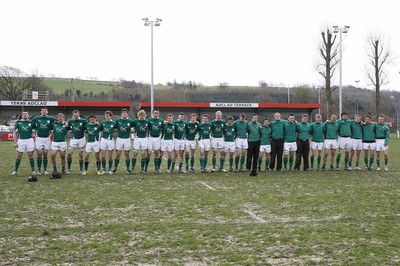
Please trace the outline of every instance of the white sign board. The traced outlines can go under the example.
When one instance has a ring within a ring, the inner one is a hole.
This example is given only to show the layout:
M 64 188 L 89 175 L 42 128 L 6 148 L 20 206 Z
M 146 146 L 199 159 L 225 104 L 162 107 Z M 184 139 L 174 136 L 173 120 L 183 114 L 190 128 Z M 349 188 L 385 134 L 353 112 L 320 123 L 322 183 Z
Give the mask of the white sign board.
M 3 106 L 58 106 L 58 101 L 19 101 L 0 101 L 0 105 Z
M 259 104 L 257 103 L 210 103 L 210 107 L 213 108 L 258 108 L 259 106 Z

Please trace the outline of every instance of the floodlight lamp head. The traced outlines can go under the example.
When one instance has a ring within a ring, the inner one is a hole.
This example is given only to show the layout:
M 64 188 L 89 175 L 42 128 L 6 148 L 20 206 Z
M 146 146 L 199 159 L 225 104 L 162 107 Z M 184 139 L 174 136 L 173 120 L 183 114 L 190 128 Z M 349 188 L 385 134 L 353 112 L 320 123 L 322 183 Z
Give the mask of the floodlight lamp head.
M 351 26 L 345 25 L 345 28 L 349 29 L 350 27 Z
M 156 19 L 157 21 L 161 22 L 162 20 L 163 19 L 157 18 Z
M 333 30 L 333 33 L 338 33 L 339 31 L 338 26 L 332 26 Z
M 148 19 L 149 18 L 145 17 L 141 19 L 144 21 L 148 21 Z
M 146 22 L 145 21 L 144 26 L 150 26 L 150 22 Z
M 160 24 L 161 23 L 157 22 L 153 25 L 158 26 L 160 26 Z

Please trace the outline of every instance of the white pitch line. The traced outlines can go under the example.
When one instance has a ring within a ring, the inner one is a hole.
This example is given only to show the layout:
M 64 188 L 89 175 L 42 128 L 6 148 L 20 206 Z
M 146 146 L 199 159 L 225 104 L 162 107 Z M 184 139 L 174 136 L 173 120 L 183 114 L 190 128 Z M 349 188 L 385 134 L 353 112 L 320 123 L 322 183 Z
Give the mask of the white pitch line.
M 268 222 L 256 214 L 249 208 L 245 208 L 244 211 L 245 212 L 250 215 L 253 219 L 260 223 L 266 223 Z
M 216 189 L 210 186 L 206 183 L 202 181 L 196 181 L 199 183 L 211 190 L 215 190 Z

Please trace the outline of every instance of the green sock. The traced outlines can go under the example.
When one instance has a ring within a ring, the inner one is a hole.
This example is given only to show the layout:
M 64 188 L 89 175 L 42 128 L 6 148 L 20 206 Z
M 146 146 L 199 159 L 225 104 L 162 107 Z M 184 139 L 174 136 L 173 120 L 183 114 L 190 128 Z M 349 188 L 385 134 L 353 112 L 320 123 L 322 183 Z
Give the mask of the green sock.
M 204 163 L 204 158 L 200 157 L 200 161 L 199 159 L 200 163 L 200 168 L 203 169 L 204 169 L 204 168 L 203 164 L 204 165 L 203 161 Z
M 148 166 L 147 159 L 148 158 L 143 158 L 145 159 L 141 159 L 141 170 L 144 171 L 146 167 L 147 164 Z
M 215 170 L 216 166 L 216 159 L 214 156 L 212 159 L 212 166 Z
M 317 159 L 317 167 L 319 168 L 321 161 L 321 156 L 318 156 Z
M 20 159 L 16 159 L 15 164 L 15 172 L 19 172 L 18 171 L 21 161 Z
M 109 159 L 108 164 L 108 169 L 111 170 L 112 168 L 113 160 L 111 159 Z
M 388 166 L 388 159 L 386 159 L 384 160 L 385 166 Z
M 171 159 L 168 159 L 167 164 L 167 169 L 170 169 L 172 161 Z
M 355 166 L 358 167 L 359 165 L 359 163 L 360 162 L 356 161 Z
M 72 158 L 67 158 L 67 167 L 70 171 L 72 163 Z
M 158 169 L 162 168 L 161 167 L 162 162 L 163 158 L 164 157 L 159 157 L 158 160 Z
M 314 160 L 315 156 L 311 156 L 310 159 L 310 167 L 313 168 L 314 168 Z
M 339 168 L 340 161 L 341 159 L 341 155 L 339 155 L 341 154 L 337 155 L 336 160 L 336 167 Z
M 43 163 L 44 171 L 47 171 L 48 163 L 48 158 L 46 157 L 44 158 L 43 159 Z
M 89 162 L 84 162 L 85 170 L 86 172 L 88 170 Z
M 288 160 L 289 159 L 285 157 L 283 161 L 284 161 L 284 168 L 287 168 Z
M 348 162 L 348 166 L 351 167 L 352 167 L 352 162 Z
M 271 160 L 266 159 L 265 168 L 265 169 L 269 169 L 270 161 Z
M 241 156 L 240 159 L 240 169 L 243 169 L 243 166 L 245 161 L 245 157 L 243 156 Z
M 235 158 L 235 168 L 238 169 L 239 165 L 239 161 L 240 159 L 237 155 Z
M 150 163 L 150 158 L 148 157 L 146 157 L 145 162 L 145 169 L 148 169 L 149 161 Z
M 369 157 L 365 156 L 364 157 L 365 166 L 368 167 L 368 158 Z
M 380 167 L 380 160 L 376 160 L 376 163 L 377 167 Z
M 120 159 L 119 158 L 115 158 L 114 163 L 114 169 L 116 172 L 120 161 Z
M 35 171 L 34 163 L 34 159 L 32 158 L 33 159 L 29 159 L 29 161 L 31 168 L 32 171 Z
M 206 168 L 208 160 L 208 157 L 205 157 L 204 160 L 204 168 Z
M 181 172 L 183 165 L 183 163 L 179 163 L 179 169 Z
M 53 166 L 53 171 L 57 171 L 57 166 Z
M 106 161 L 107 160 L 103 159 L 101 161 L 102 166 L 104 171 L 106 171 Z
M 175 164 L 176 163 L 172 162 L 171 167 L 171 171 L 174 171 L 175 169 Z
M 348 163 L 349 159 L 348 155 L 347 157 L 346 155 L 344 159 L 345 163 L 345 168 L 347 168 Z
M 190 167 L 189 166 L 189 158 L 190 158 L 188 153 L 185 154 L 185 158 L 186 168 Z
M 154 165 L 156 171 L 158 168 L 158 158 L 156 157 L 154 157 Z
M 220 160 L 220 168 L 221 170 L 224 169 L 225 158 L 221 157 Z
M 195 160 L 193 156 L 191 159 L 190 157 L 190 166 L 192 170 L 194 167 Z
M 83 169 L 83 160 L 79 160 L 79 163 L 80 171 L 84 170 Z
M 132 158 L 132 163 L 131 168 L 132 166 L 132 172 L 136 171 L 135 170 L 136 162 L 137 162 L 137 158 L 135 157 Z
M 229 161 L 229 165 L 231 170 L 233 167 L 233 158 L 230 158 Z
M 126 158 L 125 160 L 126 168 L 127 171 L 130 171 L 130 158 Z M 133 158 L 132 160 L 132 168 L 133 166 Z
M 101 162 L 100 161 L 96 161 L 97 170 L 99 171 L 101 167 Z
M 370 157 L 370 166 L 368 166 L 372 168 L 373 163 L 374 161 L 374 157 Z
M 290 170 L 293 166 L 293 163 L 294 159 L 291 155 L 291 157 L 289 157 L 289 164 Z
M 262 163 L 262 159 L 258 159 L 258 168 L 261 168 Z
M 42 162 L 42 158 L 37 158 L 37 164 L 38 172 L 42 171 L 41 170 Z

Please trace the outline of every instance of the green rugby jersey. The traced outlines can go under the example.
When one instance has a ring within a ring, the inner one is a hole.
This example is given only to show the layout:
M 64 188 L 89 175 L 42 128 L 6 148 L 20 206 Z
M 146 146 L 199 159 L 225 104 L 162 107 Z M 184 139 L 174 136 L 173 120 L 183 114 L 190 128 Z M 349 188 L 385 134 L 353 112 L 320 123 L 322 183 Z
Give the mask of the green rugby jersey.
M 211 130 L 213 139 L 214 138 L 222 138 L 223 136 L 223 130 L 226 125 L 226 124 L 225 120 L 219 120 L 221 121 L 213 120 L 210 122 L 212 127 Z
M 386 124 L 376 123 L 376 132 L 375 130 L 376 135 L 376 139 L 385 139 L 384 145 L 387 146 L 389 142 L 390 135 L 390 131 L 388 126 Z
M 85 126 L 85 129 L 87 133 L 87 142 L 89 143 L 99 141 L 100 130 L 101 132 L 102 130 L 102 128 L 100 124 L 97 123 L 93 124 L 89 123 Z
M 339 126 L 339 136 L 342 137 L 351 137 L 351 124 L 352 120 L 348 119 L 340 119 L 336 121 Z
M 363 124 L 362 127 L 362 136 L 363 142 L 370 143 L 376 142 L 375 141 L 376 138 L 375 135 L 376 128 L 375 123 L 370 123 L 368 124 Z
M 323 142 L 323 137 L 324 131 L 323 133 L 324 123 L 320 122 L 313 122 L 310 127 L 310 131 L 309 132 L 312 136 L 312 141 L 315 142 L 319 143 Z
M 72 132 L 72 138 L 75 139 L 80 139 L 84 137 L 85 127 L 89 122 L 85 119 L 84 118 L 81 118 L 77 119 L 70 119 L 68 123 Z
M 353 120 L 351 123 L 351 137 L 354 139 L 362 139 L 362 124 L 363 123 L 359 122 L 358 123 Z
M 288 122 L 287 120 L 284 124 L 283 128 L 284 136 L 284 142 L 295 142 L 296 140 L 296 126 L 295 122 Z
M 146 120 L 141 120 L 137 118 L 138 119 L 135 119 L 133 123 L 133 127 L 135 131 L 135 137 L 140 138 L 146 138 L 148 135 L 149 129 L 148 131 L 149 126 L 149 122 Z
M 329 121 L 324 124 L 324 128 L 323 130 L 325 137 L 325 139 L 337 139 L 338 136 L 339 126 L 336 122 L 331 122 Z
M 50 136 L 51 126 L 57 119 L 55 117 L 51 116 L 43 116 L 39 115 L 41 116 L 36 116 L 31 120 L 35 123 L 36 129 L 36 133 L 38 137 L 41 137 L 46 138 Z
M 224 140 L 226 142 L 234 142 L 235 140 L 235 127 L 232 125 L 226 125 L 223 130 Z
M 149 136 L 156 138 L 160 137 L 161 135 L 162 126 L 164 122 L 165 121 L 161 118 L 158 118 L 156 119 L 152 117 L 150 118 L 147 119 L 147 120 L 149 124 Z
M 199 124 L 197 123 L 187 122 L 186 125 L 185 133 L 186 137 L 187 140 L 191 141 L 195 140 L 196 135 L 198 132 L 199 128 Z
M 30 120 L 19 120 L 21 121 L 17 121 L 14 127 L 14 131 L 17 132 L 18 132 L 18 138 L 21 139 L 28 139 L 32 138 L 32 133 L 34 128 L 35 130 L 36 126 L 34 122 Z
M 117 128 L 117 126 L 116 121 L 110 120 L 104 120 L 101 122 L 102 132 L 102 138 L 110 140 L 114 139 L 113 138 L 114 132 Z
M 270 126 L 268 126 L 262 125 L 262 127 L 260 131 L 261 136 L 261 145 L 270 145 L 271 143 L 271 132 L 272 130 Z
M 243 121 L 237 120 L 233 122 L 234 129 L 235 127 L 236 138 L 247 138 L 247 126 L 248 122 L 247 120 Z
M 199 140 L 206 139 L 210 139 L 211 129 L 211 124 L 209 123 L 201 123 L 199 126 Z
M 272 134 L 272 140 L 283 140 L 284 138 L 284 127 L 286 120 L 272 120 L 274 121 L 270 121 L 270 125 Z
M 51 129 L 53 132 L 53 142 L 66 142 L 67 140 L 67 134 L 69 130 L 69 127 L 67 123 L 66 122 L 62 123 L 60 123 L 57 121 L 56 121 L 51 125 Z
M 125 139 L 130 137 L 131 128 L 133 127 L 133 120 L 132 120 L 128 118 L 124 119 L 123 118 L 119 118 L 114 122 L 116 122 L 117 130 L 117 137 Z
M 249 122 L 247 127 L 248 137 L 248 142 L 255 142 L 260 141 L 260 129 L 261 125 L 259 122 L 255 122 L 251 121 L 253 122 Z
M 296 126 L 296 130 L 298 134 L 298 139 L 303 140 L 308 140 L 309 138 L 309 134 L 311 126 L 311 124 L 309 123 L 301 122 Z
M 163 123 L 162 128 L 162 137 L 160 137 L 164 140 L 172 140 L 174 135 L 175 127 L 173 123 Z
M 186 127 L 186 121 L 183 121 L 177 120 L 173 122 L 175 127 L 174 138 L 177 139 L 181 140 L 184 139 L 185 135 Z

